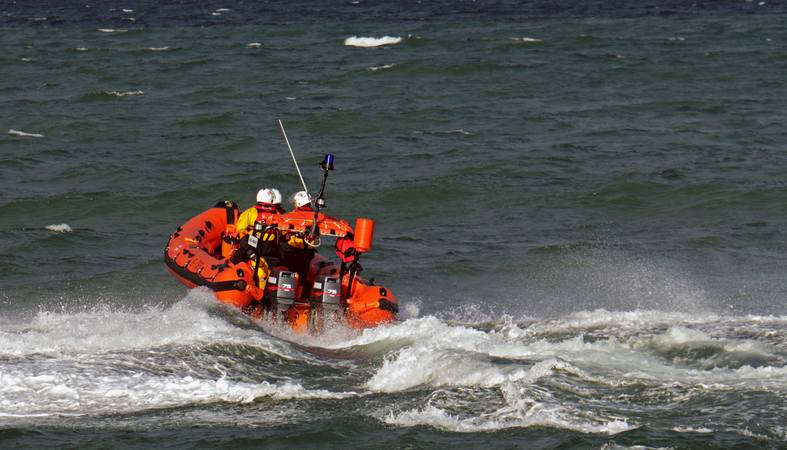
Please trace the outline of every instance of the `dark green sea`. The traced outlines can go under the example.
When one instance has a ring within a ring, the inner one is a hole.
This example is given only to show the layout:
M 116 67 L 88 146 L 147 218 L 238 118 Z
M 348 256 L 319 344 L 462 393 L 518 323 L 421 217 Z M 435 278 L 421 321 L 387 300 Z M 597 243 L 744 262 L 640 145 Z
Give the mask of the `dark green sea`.
M 787 449 L 787 239 L 787 6 L 773 1 L 403 1 L 186 1 L 0 2 L 0 448 L 270 448 Z M 281 119 L 311 190 L 319 188 L 322 154 L 337 155 L 326 189 L 327 213 L 348 219 L 371 216 L 377 223 L 373 249 L 363 257 L 364 274 L 397 294 L 400 304 L 399 322 L 362 332 L 336 328 L 320 336 L 296 335 L 219 305 L 207 289 L 187 290 L 168 273 L 162 257 L 167 238 L 179 225 L 225 198 L 248 207 L 262 186 L 293 194 L 301 186 L 277 123 Z

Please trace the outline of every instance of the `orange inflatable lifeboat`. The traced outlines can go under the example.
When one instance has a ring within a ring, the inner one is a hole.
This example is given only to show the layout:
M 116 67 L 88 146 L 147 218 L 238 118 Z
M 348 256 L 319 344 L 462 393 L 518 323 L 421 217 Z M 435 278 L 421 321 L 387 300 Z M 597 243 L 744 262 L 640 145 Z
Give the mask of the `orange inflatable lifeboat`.
M 172 234 L 166 246 L 164 259 L 171 273 L 187 287 L 205 286 L 213 290 L 219 301 L 236 307 L 255 318 L 269 317 L 275 320 L 284 321 L 298 331 L 320 332 L 330 322 L 339 322 L 356 329 L 371 327 L 396 320 L 398 301 L 389 289 L 374 284 L 358 276 L 357 258 L 371 247 L 374 222 L 370 219 L 358 219 L 355 232 L 347 222 L 319 213 L 299 211 L 282 214 L 269 213 L 262 218 L 265 225 L 282 233 L 314 233 L 320 239 L 326 236 L 345 238 L 345 243 L 354 235 L 350 251 L 355 255 L 350 262 L 336 263 L 315 252 L 304 280 L 294 271 L 273 261 L 268 279 L 261 283 L 255 282 L 254 269 L 246 262 L 232 263 L 231 258 L 237 249 L 234 226 L 239 216 L 238 206 L 234 202 L 224 201 L 190 219 Z

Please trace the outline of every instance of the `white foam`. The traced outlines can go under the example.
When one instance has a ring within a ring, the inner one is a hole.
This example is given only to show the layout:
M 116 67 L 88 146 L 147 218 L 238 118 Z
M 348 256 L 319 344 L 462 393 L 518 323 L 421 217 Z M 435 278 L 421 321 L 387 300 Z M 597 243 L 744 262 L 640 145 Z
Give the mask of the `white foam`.
M 401 37 L 384 36 L 379 38 L 371 37 L 361 37 L 353 36 L 345 39 L 344 44 L 346 46 L 367 48 L 398 44 L 402 41 Z
M 372 328 L 364 329 L 361 334 L 347 341 L 326 345 L 330 348 L 343 348 L 367 345 L 384 341 L 402 341 L 410 343 L 425 339 L 431 339 L 435 336 L 440 336 L 442 332 L 464 334 L 465 329 L 472 334 L 473 330 L 466 329 L 459 327 L 451 327 L 433 316 L 426 316 L 426 317 L 408 320 L 391 325 L 384 325 Z
M 45 136 L 43 134 L 33 133 L 29 133 L 17 130 L 11 129 L 9 129 L 8 134 L 10 135 L 14 135 L 23 137 L 27 137 L 42 138 Z
M 166 46 L 162 46 L 164 47 L 149 47 L 148 50 L 151 51 L 166 51 L 170 49 L 170 47 Z
M 264 397 L 275 399 L 341 399 L 359 395 L 354 392 L 334 392 L 322 389 L 306 389 L 297 380 L 251 383 L 248 374 L 242 374 L 242 381 L 232 379 L 222 367 L 215 366 L 223 375 L 216 379 L 206 375 L 163 372 L 149 364 L 148 358 L 167 346 L 191 347 L 198 351 L 200 345 L 233 344 L 249 347 L 287 359 L 317 364 L 325 364 L 319 358 L 271 336 L 252 326 L 238 327 L 236 321 L 248 321 L 240 312 L 218 305 L 211 291 L 201 288 L 190 291 L 186 298 L 170 308 L 154 307 L 134 312 L 119 312 L 116 305 L 75 313 L 41 312 L 30 321 L 4 322 L 0 334 L 0 355 L 15 359 L 18 363 L 0 366 L 0 408 L 3 414 L 18 417 L 34 417 L 42 415 L 68 415 L 134 412 L 148 409 L 217 402 L 248 403 Z
M 532 383 L 557 371 L 570 373 L 581 380 L 613 387 L 622 387 L 643 382 L 657 385 L 672 385 L 678 383 L 692 389 L 728 390 L 742 387 L 787 392 L 787 367 L 779 364 L 780 357 L 772 350 L 758 343 L 745 340 L 716 342 L 722 353 L 722 361 L 733 361 L 726 366 L 690 360 L 688 364 L 665 359 L 662 355 L 670 352 L 654 352 L 654 345 L 677 345 L 698 338 L 714 341 L 702 333 L 677 327 L 661 336 L 642 333 L 654 323 L 661 323 L 669 317 L 669 313 L 640 315 L 619 315 L 618 327 L 609 331 L 610 337 L 585 340 L 583 329 L 577 329 L 577 315 L 572 315 L 564 322 L 557 320 L 531 325 L 541 330 L 535 333 L 511 323 L 490 332 L 463 326 L 449 325 L 432 316 L 405 320 L 399 323 L 365 330 L 360 334 L 344 341 L 320 344 L 332 348 L 364 346 L 389 348 L 390 353 L 363 386 L 374 392 L 398 392 L 418 387 L 465 386 L 493 387 L 511 383 Z M 597 312 L 583 317 L 582 323 L 592 329 L 600 322 L 606 324 L 607 313 Z M 567 336 L 557 341 L 551 333 L 542 334 L 550 328 L 573 331 Z M 765 361 L 766 365 L 759 367 L 742 366 L 750 356 L 753 361 Z M 497 358 L 523 362 L 519 364 L 498 364 Z
M 101 29 L 97 29 L 98 32 L 107 33 L 122 33 L 128 31 L 124 29 L 122 29 L 102 28 Z
M 399 318 L 403 320 L 406 319 L 417 318 L 420 314 L 420 310 L 422 306 L 422 300 L 418 299 L 414 299 L 406 302 L 402 305 L 400 303 L 400 311 Z
M 507 342 L 506 336 L 498 332 L 486 332 L 461 326 L 450 326 L 433 317 L 406 320 L 398 325 L 365 330 L 361 335 L 344 344 L 349 345 L 364 345 L 381 341 L 406 342 L 410 344 L 385 360 L 383 364 L 367 382 L 365 386 L 374 392 L 396 392 L 423 385 L 440 386 L 494 386 L 513 381 L 533 381 L 546 374 L 559 363 L 553 359 L 556 352 L 541 352 L 542 359 L 550 361 L 528 368 L 517 365 L 499 365 L 490 361 L 489 357 L 535 357 L 540 355 L 525 345 Z
M 544 357 L 536 352 L 520 349 L 516 351 L 506 350 L 504 343 L 495 345 L 492 340 L 463 339 L 457 336 L 457 346 L 465 349 L 450 349 L 440 346 L 418 343 L 400 350 L 394 357 L 387 358 L 380 369 L 364 384 L 369 390 L 377 392 L 397 392 L 425 385 L 434 387 L 447 386 L 469 386 L 492 387 L 514 382 L 525 383 L 532 383 L 546 376 L 550 376 L 555 369 L 580 374 L 580 370 L 550 354 L 547 358 L 528 367 L 516 364 L 498 364 L 490 360 L 490 356 L 505 357 L 505 353 L 516 353 L 518 357 L 523 357 L 525 352 L 534 358 Z
M 351 392 L 332 392 L 319 389 L 311 390 L 293 382 L 272 383 L 265 381 L 254 383 L 229 380 L 225 375 L 216 380 L 199 378 L 191 376 L 163 376 L 140 372 L 130 375 L 103 375 L 84 369 L 80 371 L 60 371 L 44 375 L 18 370 L 7 370 L 0 372 L 0 403 L 5 414 L 11 414 L 16 417 L 71 414 L 125 413 L 156 408 L 166 408 L 187 405 L 223 402 L 243 404 L 252 402 L 265 397 L 277 400 L 298 399 L 342 399 L 358 395 Z
M 240 343 L 253 346 L 286 359 L 309 359 L 308 355 L 302 354 L 290 346 L 255 329 L 245 329 L 210 313 L 212 308 L 220 308 L 212 292 L 204 288 L 198 288 L 190 291 L 186 297 L 171 307 L 152 306 L 140 311 L 122 311 L 112 304 L 80 312 L 63 312 L 41 311 L 30 321 L 6 323 L 0 331 L 0 355 L 10 355 L 19 356 L 37 354 L 62 355 L 81 355 L 107 351 L 117 351 L 152 348 L 170 344 L 187 345 L 204 342 Z
M 262 44 L 258 42 L 251 42 L 246 45 L 247 48 L 258 48 L 262 47 Z
M 88 48 L 84 47 L 79 47 L 75 48 L 76 51 L 85 52 L 83 51 L 88 51 Z
M 542 40 L 540 39 L 528 37 L 522 37 L 520 38 L 513 38 L 514 41 L 526 43 L 535 43 L 542 42 Z
M 144 91 L 140 90 L 135 90 L 137 91 L 104 91 L 106 94 L 111 95 L 118 97 L 133 96 L 140 95 L 144 95 Z
M 131 9 L 129 9 L 125 8 L 121 10 L 125 13 L 131 13 L 135 10 Z
M 73 231 L 71 227 L 67 224 L 66 223 L 63 223 L 59 224 L 51 224 L 46 226 L 45 229 L 49 230 L 50 231 L 62 233 L 70 233 Z
M 383 65 L 370 67 L 366 70 L 374 71 L 385 70 L 390 69 L 397 66 L 397 64 L 385 64 Z
M 430 405 L 420 409 L 409 410 L 396 414 L 392 412 L 381 419 L 386 423 L 393 425 L 409 427 L 424 425 L 451 432 L 485 432 L 511 428 L 546 427 L 571 430 L 587 433 L 612 435 L 633 429 L 638 427 L 628 424 L 625 420 L 617 419 L 595 423 L 572 416 L 555 406 L 549 406 L 529 400 L 513 407 L 507 407 L 490 414 L 474 417 L 461 418 L 450 414 L 440 408 Z
M 674 324 L 696 324 L 719 320 L 720 316 L 712 313 L 696 314 L 644 310 L 628 311 L 608 311 L 604 309 L 599 309 L 592 311 L 583 311 L 572 313 L 558 319 L 539 321 L 522 330 L 511 330 L 523 336 L 577 332 L 582 330 L 612 328 L 632 332 L 648 328 L 666 326 Z
M 674 427 L 673 430 L 674 431 L 681 433 L 710 433 L 715 432 L 711 429 L 702 427 L 696 428 L 697 427 L 682 426 L 684 427 L 678 426 L 680 427 Z

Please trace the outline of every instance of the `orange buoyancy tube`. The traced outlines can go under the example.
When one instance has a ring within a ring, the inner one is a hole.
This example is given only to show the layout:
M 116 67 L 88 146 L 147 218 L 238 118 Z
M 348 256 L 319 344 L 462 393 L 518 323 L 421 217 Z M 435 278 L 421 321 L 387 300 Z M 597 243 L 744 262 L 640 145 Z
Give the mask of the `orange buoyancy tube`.
M 361 329 L 395 321 L 398 313 L 398 300 L 391 291 L 382 286 L 368 284 L 367 280 L 357 277 L 353 278 L 353 286 L 350 297 L 346 299 L 347 307 L 347 321 L 350 326 L 357 329 Z M 344 280 L 344 287 L 345 287 L 348 280 Z
M 214 291 L 219 301 L 241 308 L 245 307 L 262 297 L 262 291 L 254 285 L 252 269 L 245 263 L 233 264 L 227 260 L 220 259 L 225 230 L 238 219 L 238 207 L 232 202 L 221 202 L 214 207 L 192 218 L 179 228 L 170 238 L 165 250 L 165 262 L 173 275 L 188 287 L 206 286 Z

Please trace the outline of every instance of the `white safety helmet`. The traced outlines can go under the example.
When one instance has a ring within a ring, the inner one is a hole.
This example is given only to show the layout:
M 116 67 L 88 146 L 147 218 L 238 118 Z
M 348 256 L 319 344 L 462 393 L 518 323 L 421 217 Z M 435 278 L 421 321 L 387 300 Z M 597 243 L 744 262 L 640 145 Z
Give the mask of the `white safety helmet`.
M 271 203 L 275 205 L 281 205 L 282 201 L 282 196 L 279 190 L 275 188 L 273 188 L 269 189 L 273 192 L 273 200 Z
M 277 189 L 273 188 L 263 188 L 258 191 L 256 198 L 257 202 L 261 203 L 274 204 L 281 204 L 282 198 L 281 193 Z
M 306 191 L 300 191 L 292 195 L 291 201 L 295 208 L 299 208 L 305 205 L 310 204 L 310 198 Z

